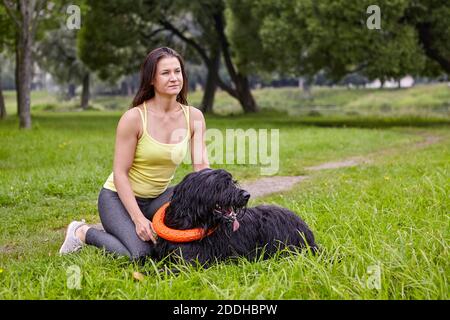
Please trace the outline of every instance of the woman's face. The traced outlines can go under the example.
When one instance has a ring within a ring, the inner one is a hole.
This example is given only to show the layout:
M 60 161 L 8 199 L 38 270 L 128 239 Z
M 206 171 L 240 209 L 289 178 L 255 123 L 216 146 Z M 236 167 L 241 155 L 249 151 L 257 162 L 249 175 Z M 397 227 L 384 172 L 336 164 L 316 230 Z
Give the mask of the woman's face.
M 179 60 L 175 57 L 164 57 L 158 61 L 157 65 L 156 72 L 153 83 L 154 88 L 156 93 L 163 95 L 177 96 L 180 92 L 182 88 L 183 84 L 183 79 L 181 66 Z

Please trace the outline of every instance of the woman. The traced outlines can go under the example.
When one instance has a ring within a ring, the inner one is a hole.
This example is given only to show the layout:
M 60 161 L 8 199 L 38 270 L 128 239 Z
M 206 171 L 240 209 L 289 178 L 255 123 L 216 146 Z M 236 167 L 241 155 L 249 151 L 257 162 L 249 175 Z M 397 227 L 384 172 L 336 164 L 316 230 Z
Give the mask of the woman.
M 122 115 L 117 127 L 113 170 L 100 192 L 98 200 L 99 215 L 105 232 L 89 226 L 83 221 L 74 221 L 69 224 L 65 240 L 60 250 L 60 255 L 76 251 L 86 243 L 116 254 L 128 256 L 133 261 L 149 255 L 156 235 L 152 227 L 151 219 L 158 208 L 170 199 L 174 187 L 168 188 L 178 165 L 184 158 L 190 145 L 193 168 L 196 171 L 209 167 L 204 137 L 206 128 L 202 112 L 195 108 L 187 106 L 187 81 L 182 57 L 172 49 L 164 47 L 156 49 L 149 53 L 141 68 L 141 80 L 140 87 L 129 110 Z

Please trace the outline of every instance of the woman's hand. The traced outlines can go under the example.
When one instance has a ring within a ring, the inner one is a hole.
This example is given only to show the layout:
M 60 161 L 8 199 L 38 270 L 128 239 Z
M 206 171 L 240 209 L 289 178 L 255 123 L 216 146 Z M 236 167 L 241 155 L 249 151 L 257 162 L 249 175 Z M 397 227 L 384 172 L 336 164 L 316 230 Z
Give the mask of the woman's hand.
M 136 232 L 137 234 L 140 239 L 144 241 L 151 241 L 156 244 L 156 234 L 153 228 L 151 221 L 146 218 L 143 216 L 136 221 L 135 220 Z

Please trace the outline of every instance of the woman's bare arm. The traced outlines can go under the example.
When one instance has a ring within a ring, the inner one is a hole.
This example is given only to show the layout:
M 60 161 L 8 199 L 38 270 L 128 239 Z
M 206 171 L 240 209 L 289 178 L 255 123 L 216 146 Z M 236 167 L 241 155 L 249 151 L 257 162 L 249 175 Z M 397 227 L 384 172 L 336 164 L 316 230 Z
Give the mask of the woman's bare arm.
M 136 226 L 136 231 L 138 235 L 142 240 L 147 241 L 151 240 L 155 241 L 151 228 L 151 223 L 144 215 L 140 209 L 135 198 L 128 176 L 129 171 L 132 165 L 139 136 L 141 119 L 138 110 L 134 109 L 129 109 L 121 118 L 117 127 L 115 149 L 113 170 L 114 184 L 120 199 Z
M 209 163 L 206 145 L 205 138 L 206 140 L 206 125 L 204 117 L 202 112 L 196 108 L 190 107 L 191 121 L 190 125 L 191 129 L 191 157 L 193 169 L 195 171 L 199 171 L 205 168 L 209 168 Z

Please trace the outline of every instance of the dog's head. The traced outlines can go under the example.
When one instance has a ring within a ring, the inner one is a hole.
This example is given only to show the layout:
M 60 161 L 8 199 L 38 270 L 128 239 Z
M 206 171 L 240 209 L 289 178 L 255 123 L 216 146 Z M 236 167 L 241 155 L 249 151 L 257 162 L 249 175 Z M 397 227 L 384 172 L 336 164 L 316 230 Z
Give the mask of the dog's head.
M 237 222 L 238 214 L 244 212 L 243 208 L 247 205 L 250 195 L 247 191 L 240 189 L 237 183 L 229 172 L 221 169 L 215 170 L 207 168 L 197 172 L 190 173 L 175 187 L 169 208 L 167 210 L 166 223 L 169 225 L 186 228 L 202 227 L 206 229 L 217 226 L 222 223 L 232 223 L 234 231 L 239 227 L 239 223 Z

